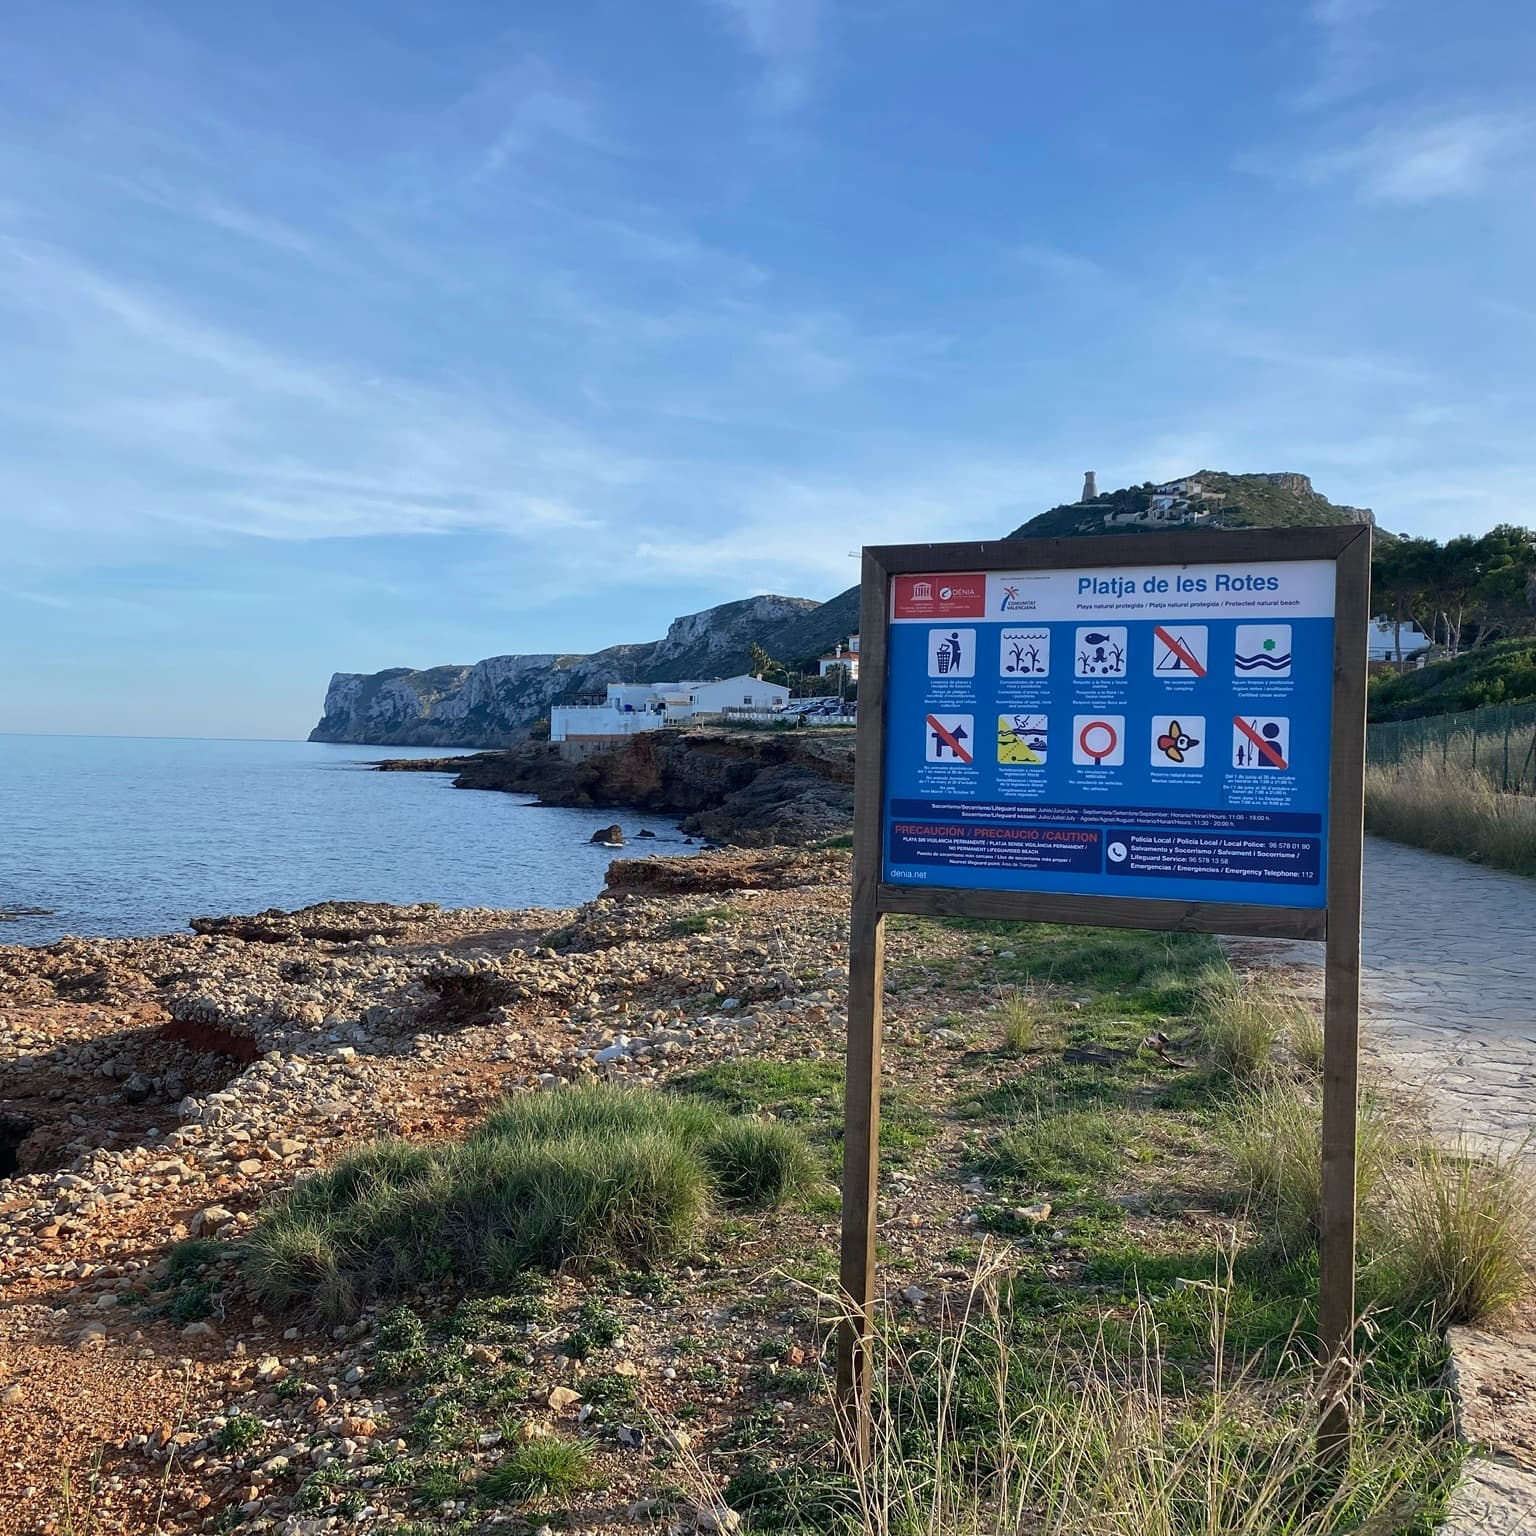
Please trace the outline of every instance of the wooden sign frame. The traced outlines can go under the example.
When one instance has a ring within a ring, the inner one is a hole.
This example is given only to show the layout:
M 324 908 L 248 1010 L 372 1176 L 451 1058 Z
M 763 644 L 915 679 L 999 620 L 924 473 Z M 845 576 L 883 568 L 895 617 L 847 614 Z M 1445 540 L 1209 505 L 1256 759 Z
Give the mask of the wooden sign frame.
M 1348 1451 L 1348 1381 L 1355 1317 L 1356 1161 L 1364 761 L 1371 528 L 1367 525 L 1265 530 L 1189 530 L 1108 536 L 867 547 L 863 551 L 860 622 L 861 668 L 857 734 L 840 1279 L 846 1315 L 839 1332 L 837 1391 L 853 1453 L 862 1462 L 869 1454 L 869 1351 L 875 1308 L 884 926 L 886 914 L 943 915 L 1325 941 L 1325 975 L 1319 1333 L 1328 1386 L 1319 1429 L 1319 1449 L 1336 1459 Z M 1329 560 L 1335 567 L 1332 719 L 1325 907 L 1308 908 L 899 885 L 883 884 L 887 667 L 892 577 L 899 575 L 1308 561 Z

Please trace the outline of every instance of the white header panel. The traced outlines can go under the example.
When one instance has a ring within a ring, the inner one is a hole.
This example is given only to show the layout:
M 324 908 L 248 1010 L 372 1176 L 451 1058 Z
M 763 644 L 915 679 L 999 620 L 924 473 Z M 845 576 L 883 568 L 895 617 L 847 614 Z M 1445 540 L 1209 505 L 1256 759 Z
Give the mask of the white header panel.
M 1021 619 L 1044 622 L 1115 617 L 1152 619 L 1239 618 L 1331 618 L 1334 613 L 1336 566 L 1331 560 L 1310 560 L 1146 566 L 1096 566 L 1011 573 L 989 572 L 900 575 L 892 580 L 892 620 L 899 623 L 963 617 L 1004 622 Z

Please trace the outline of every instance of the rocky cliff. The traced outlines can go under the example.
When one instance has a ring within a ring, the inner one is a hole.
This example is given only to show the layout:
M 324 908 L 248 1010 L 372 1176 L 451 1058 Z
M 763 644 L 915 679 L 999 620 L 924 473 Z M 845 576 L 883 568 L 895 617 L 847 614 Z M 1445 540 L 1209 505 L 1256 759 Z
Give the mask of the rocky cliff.
M 601 691 L 608 682 L 725 676 L 747 670 L 754 642 L 773 655 L 798 661 L 802 653 L 783 645 L 806 645 L 806 656 L 850 632 L 847 628 L 824 638 L 812 620 L 820 610 L 833 606 L 808 599 L 767 595 L 737 601 L 676 619 L 660 641 L 616 646 L 588 655 L 555 653 L 495 656 L 470 665 L 391 669 L 375 674 L 336 673 L 329 682 L 322 720 L 309 735 L 312 741 L 407 745 L 506 746 L 518 742 L 553 703 Z M 827 622 L 841 622 L 840 609 Z

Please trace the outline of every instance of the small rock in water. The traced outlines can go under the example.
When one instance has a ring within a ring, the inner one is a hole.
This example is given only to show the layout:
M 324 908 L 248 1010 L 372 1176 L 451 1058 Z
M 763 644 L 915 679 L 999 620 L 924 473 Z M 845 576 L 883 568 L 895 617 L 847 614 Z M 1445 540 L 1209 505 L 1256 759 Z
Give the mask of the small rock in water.
M 589 839 L 590 843 L 608 846 L 624 846 L 624 840 L 621 824 L 613 824 L 607 827 L 598 829 Z

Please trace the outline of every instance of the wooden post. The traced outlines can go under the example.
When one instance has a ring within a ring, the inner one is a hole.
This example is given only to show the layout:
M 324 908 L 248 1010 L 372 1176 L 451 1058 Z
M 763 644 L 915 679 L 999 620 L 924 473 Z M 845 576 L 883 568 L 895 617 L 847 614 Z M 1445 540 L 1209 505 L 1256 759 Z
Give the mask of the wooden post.
M 1363 819 L 1364 699 L 1366 680 L 1366 629 L 1369 601 L 1370 535 L 1368 528 L 1339 554 L 1336 570 L 1333 763 L 1330 775 L 1323 1072 L 1319 1332 L 1326 1382 L 1317 1444 L 1321 1459 L 1339 1468 L 1348 1462 L 1355 1299 L 1356 1167 Z
M 836 1390 L 849 1454 L 862 1466 L 870 1452 L 870 1344 L 875 1296 L 880 1096 L 882 1061 L 883 921 L 878 896 L 883 857 L 882 836 L 888 577 L 876 557 L 866 549 L 862 567 L 860 690 L 856 742 L 853 870 L 850 932 L 840 1282 L 845 1317 L 839 1327 Z

